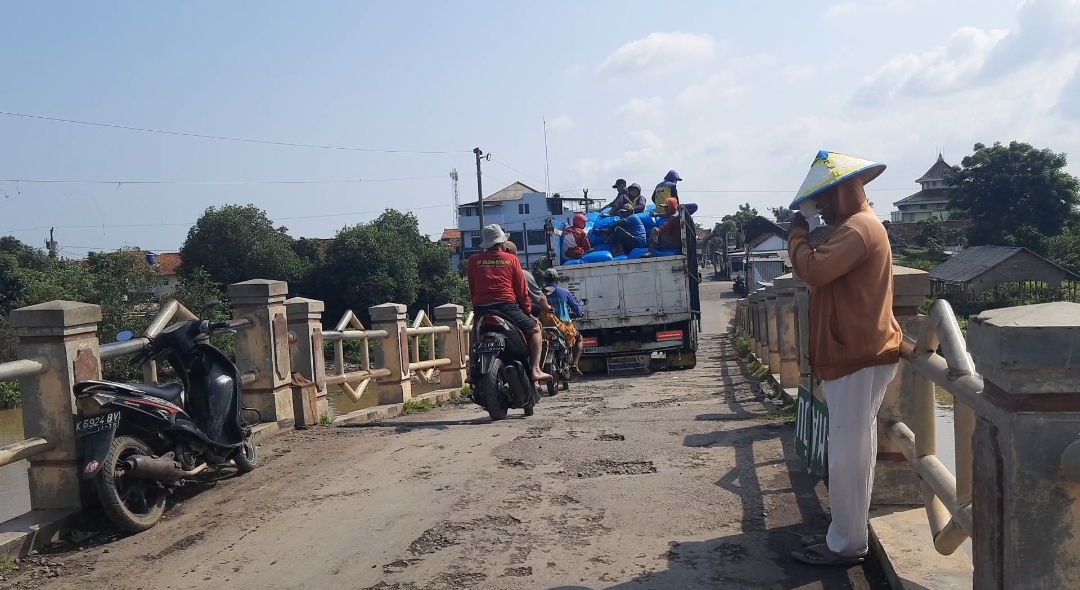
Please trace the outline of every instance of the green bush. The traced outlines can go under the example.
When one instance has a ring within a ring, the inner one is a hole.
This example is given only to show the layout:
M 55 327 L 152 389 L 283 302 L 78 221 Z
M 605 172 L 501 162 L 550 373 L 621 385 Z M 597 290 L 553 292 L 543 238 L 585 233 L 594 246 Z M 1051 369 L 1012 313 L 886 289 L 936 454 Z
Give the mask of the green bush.
M 14 382 L 0 382 L 0 409 L 13 408 L 21 405 L 21 396 L 19 390 L 18 383 Z

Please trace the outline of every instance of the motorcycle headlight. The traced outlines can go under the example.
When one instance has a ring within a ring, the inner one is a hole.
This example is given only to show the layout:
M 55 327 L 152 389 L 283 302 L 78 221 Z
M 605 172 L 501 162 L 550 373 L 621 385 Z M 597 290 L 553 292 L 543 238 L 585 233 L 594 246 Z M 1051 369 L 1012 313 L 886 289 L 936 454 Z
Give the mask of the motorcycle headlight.
M 76 406 L 82 414 L 89 416 L 101 414 L 107 412 L 103 407 L 116 399 L 115 396 L 103 393 L 96 393 L 89 396 L 78 398 L 76 400 Z

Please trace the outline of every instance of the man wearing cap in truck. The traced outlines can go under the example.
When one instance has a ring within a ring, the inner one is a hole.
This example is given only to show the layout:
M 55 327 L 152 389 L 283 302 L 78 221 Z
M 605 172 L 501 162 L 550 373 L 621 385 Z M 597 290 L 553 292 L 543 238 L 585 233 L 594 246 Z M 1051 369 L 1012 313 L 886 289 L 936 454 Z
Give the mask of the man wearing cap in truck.
M 823 150 L 816 157 L 807 176 L 791 206 L 796 212 L 790 224 L 788 250 L 795 274 L 810 286 L 810 359 L 814 374 L 820 381 L 829 412 L 828 455 L 829 500 L 832 520 L 827 533 L 803 537 L 804 549 L 792 554 L 796 560 L 813 565 L 850 565 L 862 562 L 868 550 L 868 515 L 877 450 L 877 415 L 887 387 L 897 372 L 902 332 L 892 312 L 893 276 L 891 249 L 886 231 L 868 204 L 863 186 L 883 172 L 885 165 Z M 813 243 L 807 222 L 820 215 L 834 231 L 823 243 Z
M 626 191 L 621 191 L 619 195 L 610 203 L 600 210 L 607 211 L 601 215 L 606 217 L 618 215 L 623 208 L 629 205 L 633 213 L 643 213 L 646 207 L 646 202 L 641 193 L 641 188 L 639 184 L 633 182 Z M 620 179 L 620 182 L 626 182 Z
M 467 264 L 467 276 L 472 304 L 477 316 L 486 311 L 494 311 L 510 319 L 525 336 L 527 341 L 533 379 L 538 382 L 550 380 L 551 376 L 543 372 L 540 367 L 540 358 L 542 350 L 542 338 L 537 320 L 530 316 L 532 309 L 531 296 L 526 278 L 517 256 L 506 252 L 504 245 L 508 240 L 508 236 L 498 224 L 491 224 L 481 228 L 482 241 L 480 245 L 483 251 L 469 257 Z

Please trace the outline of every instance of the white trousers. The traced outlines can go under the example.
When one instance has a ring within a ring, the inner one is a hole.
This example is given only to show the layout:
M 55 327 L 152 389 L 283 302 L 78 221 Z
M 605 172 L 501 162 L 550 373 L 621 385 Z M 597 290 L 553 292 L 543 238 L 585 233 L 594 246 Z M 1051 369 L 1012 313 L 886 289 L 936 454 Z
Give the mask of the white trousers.
M 829 478 L 829 499 L 832 520 L 826 538 L 829 550 L 844 556 L 861 556 L 868 552 L 868 517 L 877 451 L 877 427 L 876 418 L 888 385 L 894 378 L 899 365 L 894 364 L 867 368 L 835 380 L 821 382 L 829 414 L 829 436 L 827 450 Z

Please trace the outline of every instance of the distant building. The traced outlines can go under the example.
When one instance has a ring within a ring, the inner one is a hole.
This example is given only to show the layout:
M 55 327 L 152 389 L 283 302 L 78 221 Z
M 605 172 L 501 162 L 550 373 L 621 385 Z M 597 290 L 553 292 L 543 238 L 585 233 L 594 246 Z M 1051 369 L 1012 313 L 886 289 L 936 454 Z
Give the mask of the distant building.
M 460 229 L 450 228 L 446 228 L 439 240 L 439 243 L 446 247 L 450 253 L 453 263 L 455 269 L 457 265 L 456 261 L 462 249 L 462 233 Z
M 894 203 L 898 210 L 891 213 L 891 222 L 914 222 L 925 221 L 931 218 L 937 218 L 943 220 L 949 219 L 948 202 L 949 204 L 948 188 L 945 184 L 945 174 L 952 168 L 944 161 L 943 156 L 939 154 L 937 161 L 923 176 L 915 181 L 921 185 L 920 191 Z
M 779 224 L 759 215 L 745 224 L 743 228 L 745 241 L 744 248 L 744 260 L 748 293 L 753 293 L 760 289 L 763 283 L 769 283 L 777 277 L 790 272 L 791 265 L 787 249 L 787 233 Z
M 929 275 L 933 296 L 938 297 L 951 296 L 960 298 L 975 297 L 1005 284 L 1022 284 L 1026 282 L 1038 282 L 1055 289 L 1061 288 L 1064 280 L 1078 281 L 1080 277 L 1022 247 L 988 246 L 970 247 L 954 255 L 948 260 L 930 271 Z
M 568 214 L 583 209 L 594 200 L 584 198 L 563 197 L 558 194 L 549 197 L 544 193 L 520 182 L 516 182 L 484 198 L 485 224 L 499 224 L 518 248 L 519 258 L 525 268 L 547 254 L 548 247 L 546 225 L 549 219 L 563 220 Z M 481 238 L 478 201 L 458 206 L 458 227 L 461 245 L 454 258 L 455 269 L 460 261 L 480 251 Z

